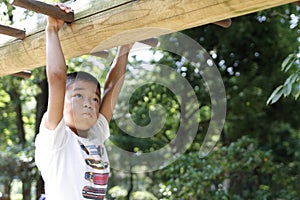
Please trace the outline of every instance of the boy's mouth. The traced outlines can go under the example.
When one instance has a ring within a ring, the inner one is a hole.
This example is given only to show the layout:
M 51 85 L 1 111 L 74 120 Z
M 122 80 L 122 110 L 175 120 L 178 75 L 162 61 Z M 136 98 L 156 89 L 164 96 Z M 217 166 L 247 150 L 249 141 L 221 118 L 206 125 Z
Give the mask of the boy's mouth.
M 84 113 L 81 115 L 85 118 L 92 118 L 93 115 L 90 113 Z

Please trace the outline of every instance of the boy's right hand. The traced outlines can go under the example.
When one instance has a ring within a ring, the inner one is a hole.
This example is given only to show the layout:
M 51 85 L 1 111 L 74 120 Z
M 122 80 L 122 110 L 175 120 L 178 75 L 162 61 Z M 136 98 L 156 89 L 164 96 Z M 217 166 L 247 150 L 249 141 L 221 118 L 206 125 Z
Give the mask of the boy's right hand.
M 56 30 L 54 31 L 58 32 L 64 24 L 64 21 L 50 16 L 49 15 L 47 21 L 47 25 L 46 29 L 51 30 Z M 73 12 L 73 10 L 69 7 L 68 7 L 62 3 L 57 3 L 54 5 L 67 13 Z

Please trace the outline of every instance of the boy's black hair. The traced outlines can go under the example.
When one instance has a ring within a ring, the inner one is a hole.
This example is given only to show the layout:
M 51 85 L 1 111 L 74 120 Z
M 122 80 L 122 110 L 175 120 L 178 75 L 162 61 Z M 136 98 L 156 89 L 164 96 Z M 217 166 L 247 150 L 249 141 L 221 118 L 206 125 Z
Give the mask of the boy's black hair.
M 77 72 L 75 72 L 69 73 L 67 75 L 66 84 L 66 88 L 67 88 L 71 85 L 76 81 L 86 81 L 94 84 L 97 85 L 97 90 L 98 88 L 99 92 L 101 91 L 101 87 L 99 82 L 95 77 L 88 73 L 81 71 Z

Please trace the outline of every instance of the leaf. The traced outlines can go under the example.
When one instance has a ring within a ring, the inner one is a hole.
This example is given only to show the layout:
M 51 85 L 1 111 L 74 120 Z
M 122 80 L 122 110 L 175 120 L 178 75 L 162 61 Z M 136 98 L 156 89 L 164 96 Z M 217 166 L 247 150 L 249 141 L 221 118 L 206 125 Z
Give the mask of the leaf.
M 277 87 L 273 92 L 267 101 L 268 106 L 269 105 L 274 103 L 278 101 L 279 99 L 283 94 L 283 85 L 281 85 Z
M 297 57 L 296 58 L 296 54 L 291 54 L 286 58 L 285 59 L 282 63 L 281 67 L 282 71 L 287 72 L 291 67 L 294 63 Z
M 284 85 L 290 84 L 291 85 L 295 83 L 298 78 L 298 74 L 296 73 L 294 73 L 288 77 L 285 82 Z
M 289 96 L 292 90 L 292 84 L 284 84 L 283 88 L 283 92 L 284 96 L 285 97 Z
M 293 86 L 292 94 L 294 97 L 296 101 L 299 97 L 300 95 L 300 83 L 298 84 L 294 87 Z
M 295 73 L 293 74 L 287 78 L 285 82 L 284 83 L 283 93 L 285 97 L 289 96 L 291 93 L 293 84 L 294 84 L 298 77 L 298 74 Z

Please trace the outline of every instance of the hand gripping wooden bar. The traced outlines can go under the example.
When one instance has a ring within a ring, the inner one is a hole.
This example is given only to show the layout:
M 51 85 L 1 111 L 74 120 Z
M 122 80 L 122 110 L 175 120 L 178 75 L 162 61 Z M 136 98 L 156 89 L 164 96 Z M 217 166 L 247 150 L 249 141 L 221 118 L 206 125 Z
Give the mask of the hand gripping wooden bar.
M 10 3 L 15 6 L 21 7 L 26 9 L 31 10 L 35 12 L 40 13 L 57 18 L 69 23 L 74 21 L 74 12 L 66 13 L 57 7 L 53 5 L 47 4 L 46 3 L 34 0 L 11 0 Z
M 4 34 L 10 36 L 21 39 L 24 39 L 25 37 L 25 31 L 23 30 L 13 28 L 8 26 L 0 25 L 0 34 Z

